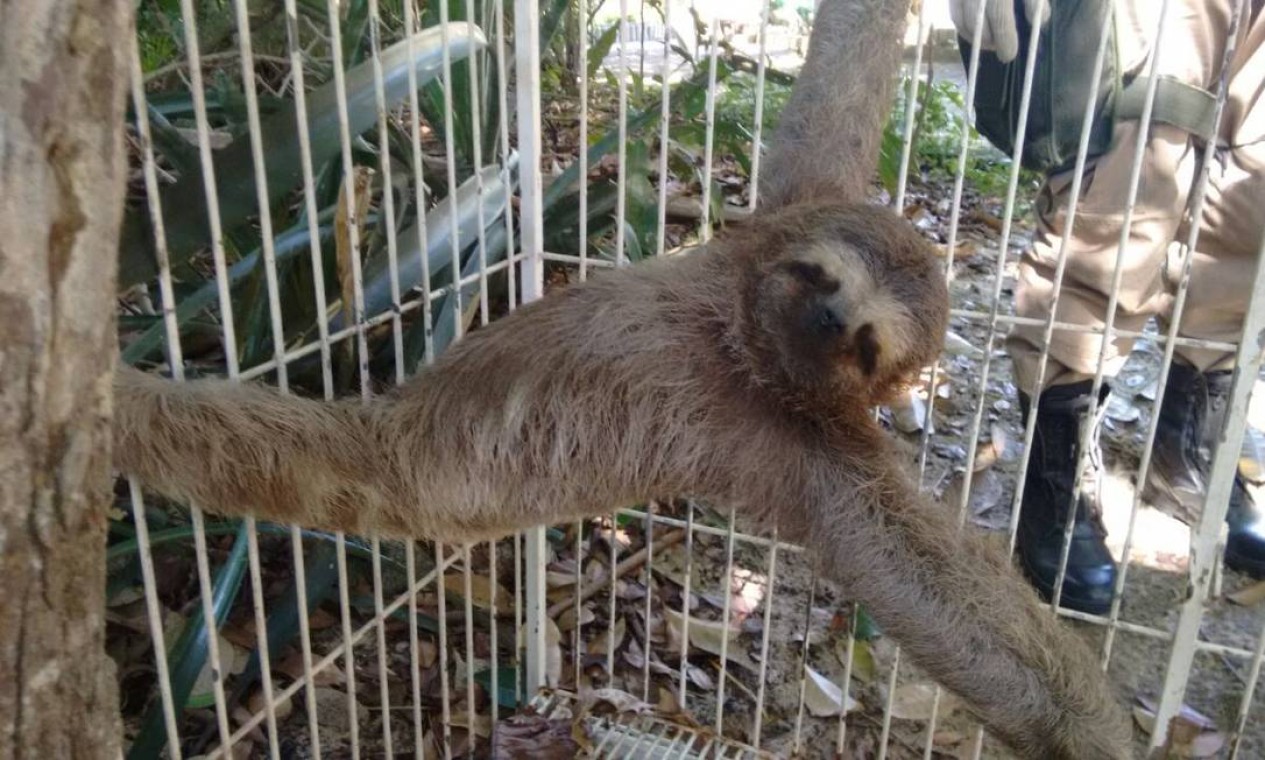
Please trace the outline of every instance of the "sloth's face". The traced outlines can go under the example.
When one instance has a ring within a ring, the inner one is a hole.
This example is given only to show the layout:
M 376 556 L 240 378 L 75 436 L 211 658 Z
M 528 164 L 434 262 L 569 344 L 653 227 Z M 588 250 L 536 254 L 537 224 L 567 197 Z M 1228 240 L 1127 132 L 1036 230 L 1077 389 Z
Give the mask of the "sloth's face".
M 843 244 L 817 243 L 788 259 L 773 264 L 761 286 L 760 309 L 766 332 L 773 332 L 787 375 L 793 382 L 807 386 L 843 384 L 854 391 L 878 396 L 919 362 L 911 354 L 915 346 L 913 331 L 917 329 L 906 305 L 898 301 L 858 252 Z

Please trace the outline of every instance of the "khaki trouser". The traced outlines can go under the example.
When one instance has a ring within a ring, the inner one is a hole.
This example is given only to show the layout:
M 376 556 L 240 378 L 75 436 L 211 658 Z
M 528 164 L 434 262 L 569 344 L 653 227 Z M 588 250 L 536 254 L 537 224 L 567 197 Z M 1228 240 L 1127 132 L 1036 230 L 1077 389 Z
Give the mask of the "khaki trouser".
M 1117 141 L 1110 152 L 1087 165 L 1073 230 L 1067 241 L 1065 273 L 1057 304 L 1053 295 L 1072 177 L 1070 171 L 1048 178 L 1036 202 L 1037 228 L 1034 243 L 1019 262 L 1016 315 L 1045 321 L 1053 309 L 1057 321 L 1102 329 L 1105 324 L 1118 253 L 1123 257 L 1114 325 L 1117 330 L 1140 331 L 1150 317 L 1157 316 L 1167 332 L 1185 259 L 1190 220 L 1187 211 L 1204 146 L 1176 127 L 1154 123 L 1147 138 L 1132 221 L 1122 250 L 1120 237 L 1139 131 L 1138 121 L 1118 124 Z M 1231 68 L 1229 97 L 1221 121 L 1217 156 L 1211 167 L 1197 243 L 1191 261 L 1191 278 L 1178 332 L 1179 336 L 1228 342 L 1239 341 L 1258 254 L 1265 229 L 1265 102 L 1265 27 L 1259 17 L 1252 18 L 1248 2 Z M 1157 72 L 1216 91 L 1234 3 L 1230 0 L 1171 0 Z M 1049 344 L 1049 357 L 1040 388 L 1092 378 L 1104 343 L 1099 335 L 1056 328 Z M 1017 325 L 1007 341 L 1020 389 L 1034 396 L 1045 327 Z M 1178 345 L 1176 355 L 1204 371 L 1233 366 L 1233 353 Z M 1136 0 L 1125 15 L 1142 17 L 1119 24 L 1120 35 L 1128 36 L 1130 22 L 1154 36 L 1160 2 Z M 1133 339 L 1114 337 L 1105 352 L 1105 376 L 1113 378 L 1127 358 Z M 1135 72 L 1149 71 L 1146 49 L 1122 45 L 1123 63 Z

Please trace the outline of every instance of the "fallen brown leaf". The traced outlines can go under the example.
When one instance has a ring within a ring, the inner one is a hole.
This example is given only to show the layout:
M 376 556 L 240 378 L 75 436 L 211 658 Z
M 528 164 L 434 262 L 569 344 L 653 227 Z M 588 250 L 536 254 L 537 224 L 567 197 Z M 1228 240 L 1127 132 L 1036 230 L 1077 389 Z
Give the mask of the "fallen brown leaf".
M 1261 581 L 1252 584 L 1227 595 L 1227 599 L 1233 603 L 1242 606 L 1254 606 L 1265 600 L 1265 581 Z

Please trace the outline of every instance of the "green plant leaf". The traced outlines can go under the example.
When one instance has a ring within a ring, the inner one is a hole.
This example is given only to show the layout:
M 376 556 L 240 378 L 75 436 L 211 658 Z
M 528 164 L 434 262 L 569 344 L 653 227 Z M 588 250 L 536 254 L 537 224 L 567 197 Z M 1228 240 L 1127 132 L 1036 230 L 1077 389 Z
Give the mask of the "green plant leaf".
M 570 0 L 547 0 L 544 6 L 540 24 L 540 31 L 539 46 L 542 51 L 548 50 L 551 46 L 555 35 L 561 27 L 561 23 L 567 9 L 570 4 Z
M 302 591 L 308 611 L 314 609 L 331 596 L 337 587 L 337 539 L 329 535 L 330 540 L 318 542 L 304 557 L 304 566 L 306 586 Z M 268 606 L 266 637 L 270 658 L 274 658 L 286 644 L 294 640 L 300 633 L 299 597 L 300 591 L 296 578 L 280 599 Z M 257 646 L 252 652 L 246 667 L 238 679 L 234 694 L 240 698 L 260 677 L 260 652 Z M 353 543 L 349 538 L 346 543 L 348 550 L 352 549 Z M 372 556 L 367 547 L 359 546 L 367 555 Z M 282 528 L 282 532 L 289 533 L 289 529 Z
M 596 73 L 602 62 L 609 53 L 618 36 L 621 25 L 617 19 L 598 38 L 589 49 L 587 61 L 587 72 L 590 80 L 594 79 Z
M 200 167 L 161 192 L 168 251 L 173 267 L 182 264 L 196 251 L 208 245 L 210 235 Z M 215 173 L 222 226 L 227 234 L 258 214 L 250 139 L 238 139 L 215 155 Z M 383 89 L 388 108 L 407 96 L 409 65 L 415 70 L 419 85 L 439 76 L 442 66 L 441 29 L 435 26 L 413 36 L 413 58 L 410 63 L 408 39 L 382 50 Z M 261 133 L 265 154 L 269 204 L 276 204 L 302 182 L 301 153 L 293 110 L 284 109 L 263 121 Z M 127 288 L 157 274 L 147 208 L 135 208 L 125 219 L 120 246 L 119 288 Z M 337 95 L 332 81 L 308 94 L 307 112 L 312 162 L 318 166 L 338 154 L 341 145 Z M 345 81 L 349 133 L 357 136 L 372 127 L 377 120 L 376 91 L 372 64 L 367 61 L 348 70 Z M 448 25 L 450 60 L 457 61 L 487 45 L 486 38 L 478 26 L 457 22 Z
M 173 701 L 177 717 L 188 703 L 193 688 L 208 658 L 210 630 L 203 616 L 203 606 L 199 604 L 168 653 Z M 215 631 L 222 624 L 238 595 L 247 566 L 247 549 L 246 528 L 244 523 L 237 528 L 232 550 L 213 578 L 211 605 Z M 128 753 L 129 760 L 148 760 L 159 756 L 167 738 L 161 702 L 155 698 L 146 712 L 141 728 Z
M 152 548 L 166 544 L 187 541 L 193 537 L 193 526 L 188 524 L 149 533 L 149 543 Z M 107 563 L 137 553 L 138 543 L 135 538 L 129 538 L 112 545 L 107 550 Z M 239 520 L 206 524 L 205 531 L 206 536 L 223 535 L 237 532 L 241 528 Z M 368 559 L 372 556 L 371 548 L 361 541 L 348 537 L 346 543 L 348 554 Z M 266 522 L 256 522 L 258 533 L 285 536 L 289 536 L 291 531 L 288 527 Z M 303 530 L 302 535 L 306 538 L 324 541 L 332 544 L 336 542 L 336 536 L 322 531 Z
M 505 663 L 498 663 L 497 672 L 497 687 L 496 698 L 499 705 L 504 708 L 515 709 L 519 706 L 518 701 L 518 669 Z M 488 693 L 492 693 L 492 668 L 486 668 L 475 673 L 473 677 L 476 682 L 482 685 Z
M 179 300 L 175 315 L 178 326 L 183 327 L 195 316 L 218 302 L 218 285 L 213 279 L 207 282 L 193 293 Z M 310 238 L 307 222 L 301 222 L 274 237 L 274 251 L 278 265 L 308 251 Z M 165 339 L 165 327 L 159 319 L 152 326 L 130 343 L 122 353 L 122 361 L 132 365 L 146 358 L 159 349 Z M 229 288 L 234 287 L 253 273 L 262 261 L 262 249 L 256 249 L 228 268 Z M 326 226 L 317 227 L 323 239 L 331 233 L 330 222 L 335 214 L 333 208 L 321 212 L 317 221 Z
M 671 99 L 674 116 L 685 119 L 695 118 L 701 113 L 705 104 L 708 73 L 706 69 L 701 69 L 691 79 L 680 82 L 672 88 Z M 580 162 L 576 160 L 552 183 L 544 195 L 542 206 L 545 213 L 549 212 L 552 206 L 575 189 L 578 183 Z M 612 128 L 588 149 L 588 167 L 596 166 L 602 157 L 614 151 L 619 139 L 618 129 Z M 627 135 L 630 140 L 642 130 L 658 123 L 660 116 L 660 106 L 656 104 L 630 117 L 627 123 Z M 716 82 L 724 81 L 732 71 L 723 61 L 717 60 Z
M 456 338 L 457 311 L 451 290 L 432 303 L 432 333 L 434 354 L 437 358 Z M 415 372 L 418 361 L 424 356 L 424 345 L 425 329 L 423 320 L 417 319 L 405 338 L 405 354 L 406 372 Z M 503 259 L 508 249 L 506 232 L 503 224 L 492 224 L 487 229 L 484 241 L 487 265 L 492 265 Z M 462 306 L 463 327 L 473 313 L 472 309 L 478 306 L 475 296 L 479 288 L 478 282 L 474 281 L 461 286 L 459 302 Z M 464 279 L 478 271 L 479 265 L 477 250 L 471 250 L 466 253 L 466 258 L 461 271 L 461 278 Z
M 485 166 L 479 173 L 484 191 L 480 199 L 478 178 L 472 177 L 460 185 L 457 190 L 438 203 L 425 215 L 426 255 L 432 280 L 431 287 L 436 287 L 451 279 L 451 275 L 444 276 L 452 262 L 453 218 L 456 214 L 457 250 L 464 250 L 477 241 L 481 207 L 485 229 L 502 227 L 507 195 L 517 184 L 517 152 L 509 156 L 509 171 L 504 173 L 499 165 Z M 419 243 L 418 225 L 414 224 L 397 234 L 397 262 L 399 289 L 402 300 L 408 292 L 422 284 L 422 268 Z M 390 270 L 388 257 L 382 256 L 373 259 L 364 273 L 364 314 L 369 318 L 391 308 Z M 343 329 L 345 317 L 341 310 L 331 320 L 330 331 Z M 510 187 L 506 186 L 504 174 L 510 177 Z

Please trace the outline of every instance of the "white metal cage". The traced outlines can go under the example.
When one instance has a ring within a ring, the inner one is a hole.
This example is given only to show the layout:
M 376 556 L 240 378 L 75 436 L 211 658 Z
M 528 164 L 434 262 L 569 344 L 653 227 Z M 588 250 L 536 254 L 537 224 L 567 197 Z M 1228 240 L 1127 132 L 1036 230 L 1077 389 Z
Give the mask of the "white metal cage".
M 160 341 L 165 370 L 179 380 L 188 372 L 181 331 L 192 316 L 213 312 L 225 373 L 236 379 L 265 378 L 287 390 L 295 366 L 314 373 L 327 399 L 341 386 L 335 370 L 352 366 L 367 399 L 374 369 L 400 383 L 409 374 L 406 343 L 426 362 L 467 328 L 544 295 L 548 271 L 575 278 L 646 255 L 672 255 L 670 213 L 692 215 L 689 237 L 705 243 L 715 223 L 754 208 L 761 151 L 751 150 L 744 193 L 716 198 L 718 70 L 736 50 L 750 64 L 753 92 L 746 142 L 762 145 L 768 62 L 803 54 L 803 22 L 771 24 L 771 1 L 742 4 L 619 1 L 603 27 L 597 11 L 616 3 L 576 0 L 561 23 L 577 23 L 581 65 L 570 100 L 542 103 L 541 0 L 467 0 L 457 13 L 480 29 L 449 20 L 456 3 L 366 2 L 364 18 L 348 18 L 349 3 L 287 0 L 275 11 L 234 0 L 225 49 L 202 55 L 198 3 L 180 0 L 175 59 L 160 66 L 142 61 L 142 33 L 132 39 L 132 110 L 138 198 L 154 230 L 158 293 L 139 288 L 128 299 Z M 580 526 L 542 527 L 494 544 L 471 546 L 399 544 L 245 523 L 210 531 L 196 505 L 189 505 L 196 585 L 184 601 L 190 619 L 249 619 L 259 685 L 237 694 L 242 647 L 193 624 L 174 629 L 156 556 L 182 544 L 154 539 L 153 510 L 134 481 L 123 496 L 135 534 L 131 546 L 141 580 L 136 633 L 148 635 L 153 667 L 149 705 L 166 755 L 335 756 L 452 756 L 515 734 L 508 716 L 519 707 L 551 727 L 580 716 L 605 727 L 588 749 L 603 756 L 748 757 L 758 748 L 774 755 L 999 756 L 999 750 L 864 624 L 864 615 L 810 576 L 795 547 L 742 532 L 722 504 L 611 505 L 611 518 Z M 1240 342 L 1212 346 L 1238 354 L 1227 424 L 1202 518 L 1186 533 L 1153 517 L 1119 470 L 1119 556 L 1131 559 L 1140 531 L 1176 531 L 1168 573 L 1127 560 L 1108 616 L 1059 611 L 1097 637 L 1104 666 L 1125 691 L 1154 699 L 1139 706 L 1138 747 L 1158 747 L 1173 731 L 1220 734 L 1228 757 L 1265 754 L 1257 686 L 1265 653 L 1265 614 L 1227 599 L 1243 580 L 1220 572 L 1220 541 L 1230 484 L 1245 439 L 1265 320 L 1265 268 L 1259 268 Z M 1010 455 L 990 427 L 1013 418 L 998 340 L 1015 323 L 1006 290 L 1023 237 L 1024 177 L 1011 161 L 991 243 L 963 257 L 968 168 L 979 145 L 965 107 L 949 115 L 960 135 L 948 198 L 922 193 L 916 205 L 943 209 L 949 219 L 933 231 L 955 284 L 954 333 L 968 338 L 929 372 L 926 398 L 910 402 L 924 417 L 909 438 L 926 483 L 967 519 L 981 486 L 1000 489 L 994 528 L 1011 545 L 1033 423 Z M 170 260 L 163 191 L 174 173 L 200 177 L 209 238 L 200 242 L 208 291 L 179 286 L 189 259 Z M 947 24 L 946 4 L 923 1 L 911 21 L 894 208 L 911 209 L 910 171 L 932 23 Z M 697 202 L 675 198 L 669 184 L 675 90 L 655 83 L 696 82 L 703 95 Z M 301 198 L 292 233 L 274 230 L 265 133 L 286 108 L 297 136 Z M 225 138 L 248 145 L 254 223 L 246 233 L 222 225 L 219 151 Z M 575 255 L 551 250 L 545 221 L 567 168 L 576 176 Z M 189 721 L 189 691 L 175 689 L 189 644 L 177 631 L 202 631 L 208 675 L 198 686 L 207 725 Z M 285 281 L 306 255 L 313 333 L 297 333 L 284 320 Z M 148 84 L 174 72 L 187 86 L 193 130 L 175 130 Z M 654 237 L 642 238 L 628 225 L 630 160 L 652 161 L 653 192 L 638 199 L 638 213 L 653 213 Z M 269 620 L 287 603 L 297 613 L 295 658 L 283 668 L 268 655 Z M 1175 346 L 1198 341 L 1149 330 L 1138 333 L 1157 366 L 1158 399 Z M 238 61 L 242 101 L 231 105 L 221 85 L 211 106 L 205 74 L 214 62 Z M 544 147 L 551 118 L 576 122 L 574 162 Z M 316 621 L 306 593 L 312 572 L 332 586 L 336 619 Z M 948 373 L 966 425 L 935 425 L 939 382 Z M 1149 467 L 1156 415 L 1143 414 L 1120 434 L 1140 437 L 1139 483 Z M 1114 297 L 1104 329 L 1037 320 L 1047 339 L 1062 329 L 1117 335 Z M 273 565 L 286 565 L 300 594 L 285 602 L 268 582 Z M 287 56 L 255 56 L 251 39 L 281 29 Z M 245 132 L 227 135 L 213 127 L 213 109 L 242 111 Z M 314 68 L 334 121 L 311 125 Z M 657 88 L 659 107 L 630 115 L 630 88 Z M 246 320 L 260 320 L 271 340 L 243 349 L 237 333 Z M 191 143 L 186 166 L 155 148 L 174 133 Z M 311 128 L 338 139 L 330 160 L 314 163 Z M 232 562 L 244 565 L 250 600 L 233 604 Z M 590 234 L 590 204 L 609 203 L 610 226 Z M 593 124 L 593 96 L 612 98 L 613 123 Z M 589 178 L 605 166 L 614 187 L 590 198 Z M 366 275 L 364 236 L 371 222 L 375 246 L 372 278 Z M 977 56 L 962 71 L 967 104 L 976 86 Z M 423 97 L 431 98 L 443 122 L 422 126 Z M 357 586 L 348 562 L 370 566 L 368 590 Z M 633 130 L 656 152 L 629 158 Z M 593 692 L 621 684 L 634 704 Z M 334 546 L 327 565 L 311 566 L 318 545 Z M 446 198 L 435 203 L 418 189 L 442 186 Z M 958 287 L 963 266 L 978 271 L 969 288 Z M 1179 315 L 1190 278 L 1187 267 L 1176 295 Z M 367 48 L 348 44 L 346 35 L 364 33 Z M 1202 183 L 1217 146 L 1207 145 Z M 1006 458 L 994 472 L 981 457 Z M 1202 182 L 1191 213 L 1201 213 Z M 664 571 L 665 556 L 684 564 Z

